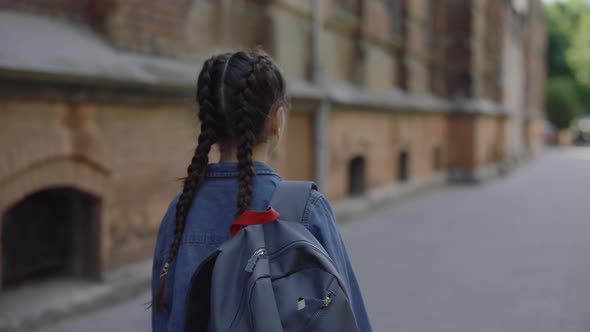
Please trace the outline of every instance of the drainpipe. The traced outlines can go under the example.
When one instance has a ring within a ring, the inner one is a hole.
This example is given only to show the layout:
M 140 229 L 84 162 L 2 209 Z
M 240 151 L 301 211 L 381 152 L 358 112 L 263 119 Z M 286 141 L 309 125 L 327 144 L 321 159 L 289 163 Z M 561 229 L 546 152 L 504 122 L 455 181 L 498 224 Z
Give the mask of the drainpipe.
M 321 99 L 317 109 L 315 110 L 313 122 L 314 126 L 313 130 L 314 140 L 314 167 L 315 181 L 319 188 L 324 192 L 328 192 L 329 156 L 329 131 L 330 103 L 326 96 Z M 312 18 L 311 51 L 311 82 L 323 91 L 325 91 L 325 74 L 320 55 L 321 41 L 323 26 L 322 0 L 311 0 Z

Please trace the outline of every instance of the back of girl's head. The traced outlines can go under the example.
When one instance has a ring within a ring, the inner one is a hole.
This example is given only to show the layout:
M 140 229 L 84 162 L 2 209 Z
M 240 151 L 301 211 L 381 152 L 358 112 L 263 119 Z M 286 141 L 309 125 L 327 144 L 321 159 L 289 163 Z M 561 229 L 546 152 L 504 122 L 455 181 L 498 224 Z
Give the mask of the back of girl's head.
M 252 152 L 254 145 L 266 140 L 268 133 L 266 129 L 269 115 L 285 103 L 286 91 L 285 81 L 280 71 L 272 59 L 262 51 L 248 52 L 241 51 L 234 53 L 226 53 L 211 57 L 204 63 L 198 78 L 196 100 L 199 106 L 199 117 L 201 129 L 196 149 L 187 170 L 187 175 L 184 180 L 182 192 L 176 205 L 175 232 L 166 261 L 161 271 L 159 284 L 153 300 L 156 310 L 161 310 L 165 305 L 164 295 L 167 272 L 179 249 L 188 213 L 194 196 L 205 177 L 208 163 L 208 156 L 213 144 L 219 144 L 221 148 L 235 147 L 237 152 L 238 166 L 238 186 L 236 216 L 249 208 L 252 195 L 252 187 L 253 169 Z

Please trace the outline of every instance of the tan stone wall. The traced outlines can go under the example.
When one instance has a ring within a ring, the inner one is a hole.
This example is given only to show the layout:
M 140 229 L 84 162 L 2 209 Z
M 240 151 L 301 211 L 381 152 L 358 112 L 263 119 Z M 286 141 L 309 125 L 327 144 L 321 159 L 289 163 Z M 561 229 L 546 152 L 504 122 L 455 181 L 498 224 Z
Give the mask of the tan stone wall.
M 528 154 L 533 155 L 539 151 L 540 145 L 544 142 L 545 138 L 545 122 L 543 118 L 536 117 L 526 122 L 526 136 L 525 140 Z
M 177 107 L 147 105 L 85 104 L 73 106 L 69 104 L 43 101 L 3 101 L 0 116 L 0 123 L 8 125 L 1 130 L 2 142 L 13 142 L 2 147 L 2 160 L 0 201 L 8 203 L 2 205 L 2 211 L 27 195 L 39 190 L 57 186 L 69 186 L 97 195 L 102 200 L 101 249 L 104 266 L 109 267 L 116 266 L 139 257 L 149 257 L 154 237 L 166 207 L 180 185 L 176 179 L 182 177 L 196 141 L 196 134 L 189 113 Z M 12 190 L 24 191 L 17 195 Z M 17 182 L 22 176 L 26 181 Z M 19 186 L 10 186 L 13 181 Z M 10 193 L 3 192 L 10 189 Z
M 430 88 L 429 73 L 427 65 L 423 61 L 412 58 L 406 58 L 406 65 L 409 75 L 407 84 L 408 88 L 408 91 L 418 95 L 426 94 L 430 92 Z
M 439 160 L 440 166 L 445 167 L 447 150 L 447 126 L 446 115 L 440 115 L 432 114 L 428 115 L 414 114 L 401 114 L 394 116 L 393 121 L 394 125 L 393 129 L 397 151 L 394 156 L 394 175 L 398 174 L 398 170 L 397 155 L 403 150 L 407 150 L 410 155 L 410 167 L 409 174 L 410 178 L 417 177 L 422 177 L 430 175 L 434 170 L 435 163 L 434 159 L 434 149 L 439 147 L 441 160 Z
M 160 220 L 173 195 L 181 188 L 177 179 L 184 176 L 196 142 L 198 127 L 190 105 L 166 103 L 119 102 L 117 98 L 99 102 L 79 102 L 13 99 L 0 101 L 0 212 L 31 192 L 53 186 L 71 186 L 101 197 L 103 206 L 101 252 L 106 267 L 111 268 L 142 256 L 149 256 Z M 263 46 L 277 59 L 288 79 L 309 80 L 311 22 L 309 2 L 293 0 L 259 1 L 237 1 L 228 6 L 219 1 L 186 1 L 182 15 L 173 15 L 180 7 L 157 12 L 164 0 L 151 1 L 142 8 L 137 0 L 119 0 L 114 11 L 106 13 L 102 34 L 116 47 L 137 52 L 198 60 L 218 48 Z M 468 170 L 508 158 L 506 119 L 493 116 L 394 111 L 332 105 L 328 139 L 330 147 L 327 196 L 334 201 L 347 197 L 350 160 L 356 156 L 365 157 L 367 190 L 396 183 L 398 174 L 398 158 L 401 151 L 409 152 L 409 178 L 427 176 L 434 171 L 434 149 L 439 148 L 441 166 Z M 334 0 L 321 1 L 325 9 L 320 54 L 329 84 L 342 81 L 355 82 L 359 77 L 367 90 L 387 90 L 401 83 L 401 68 L 405 66 L 409 96 L 431 93 L 431 62 L 425 26 L 429 19 L 426 0 L 407 0 L 405 40 L 393 40 L 383 0 L 363 0 L 363 17 L 339 17 L 334 8 Z M 448 14 L 445 29 L 453 34 L 449 39 L 457 42 L 445 48 L 443 85 L 447 87 L 443 95 L 496 99 L 497 57 L 487 50 L 495 48 L 491 27 L 503 26 L 497 12 L 501 2 L 493 0 L 456 0 Z M 314 110 L 317 105 L 307 105 L 296 99 L 280 147 L 269 162 L 286 179 L 314 180 Z M 529 76 L 528 107 L 542 112 L 542 73 Z M 543 63 L 540 36 L 536 33 L 530 40 L 528 68 L 538 68 Z M 538 117 L 526 128 L 530 145 L 542 128 L 542 119 Z M 66 17 L 80 9 L 69 0 L 67 6 Z M 47 1 L 43 1 L 40 12 L 52 11 Z M 11 6 L 2 8 L 20 8 L 16 1 L 10 0 Z M 177 17 L 179 24 L 169 25 Z M 82 20 L 95 20 L 92 15 Z
M 366 48 L 365 47 L 367 62 L 366 61 L 365 86 L 370 89 L 377 90 L 388 90 L 393 89 L 397 73 L 396 62 L 396 57 L 387 50 L 379 46 L 369 42 Z
M 448 121 L 449 159 L 449 167 L 453 169 L 459 169 L 468 170 L 480 167 L 495 162 L 507 159 L 507 144 L 505 140 L 506 123 L 506 119 L 490 116 L 463 114 L 457 114 L 449 116 Z
M 409 178 L 425 176 L 432 173 L 434 164 L 433 157 L 434 148 L 440 146 L 444 163 L 446 151 L 446 120 L 444 115 L 433 115 L 384 112 L 364 110 L 341 110 L 332 111 L 330 126 L 330 156 L 329 199 L 338 200 L 347 196 L 349 181 L 348 169 L 350 160 L 355 157 L 360 156 L 365 159 L 367 190 L 374 189 L 397 181 L 399 153 L 404 150 L 409 152 Z
M 0 213 L 31 193 L 57 186 L 68 186 L 93 194 L 102 200 L 101 245 L 103 263 L 107 269 L 152 254 L 153 241 L 162 217 L 171 199 L 182 186 L 177 179 L 183 177 L 195 147 L 198 134 L 198 121 L 190 106 L 174 105 L 95 103 L 73 104 L 62 102 L 12 100 L 0 102 L 0 209 Z M 312 114 L 308 112 L 291 112 L 281 146 L 271 164 L 287 179 L 313 180 Z M 217 161 L 218 156 L 215 150 L 210 157 L 212 162 Z
M 533 118 L 527 122 L 527 136 L 526 143 L 529 154 L 533 154 L 538 151 L 544 139 L 545 98 L 545 91 L 547 71 L 546 64 L 547 29 L 545 19 L 543 13 L 543 2 L 540 0 L 531 1 L 528 32 L 525 42 L 525 62 L 527 67 L 526 88 L 526 109 L 530 118 Z
M 462 114 L 449 115 L 448 122 L 448 139 L 449 145 L 448 166 L 452 169 L 468 169 L 473 168 L 475 163 L 473 154 L 474 146 L 475 127 L 474 123 L 475 121 L 473 116 Z
M 196 145 L 197 127 L 196 116 L 192 115 L 188 109 L 163 105 L 128 105 L 105 104 L 90 106 L 95 110 L 97 126 L 104 151 L 104 161 L 112 170 L 110 191 L 104 202 L 103 220 L 105 232 L 103 236 L 108 253 L 110 265 L 119 265 L 137 257 L 148 257 L 153 244 L 153 240 L 164 212 L 175 193 L 180 190 L 182 184 L 177 180 L 185 175 L 186 169 Z
M 357 63 L 354 50 L 354 42 L 345 32 L 330 30 L 324 30 L 322 38 L 323 44 L 320 51 L 327 78 L 330 81 L 355 81 L 355 70 Z
M 470 68 L 473 81 L 473 97 L 481 99 L 485 99 L 497 101 L 501 101 L 500 80 L 501 61 L 502 53 L 503 31 L 499 28 L 505 25 L 504 9 L 504 1 L 482 0 L 473 1 L 472 40 L 471 47 L 472 57 L 471 68 Z
M 405 20 L 406 28 L 405 57 L 405 64 L 407 72 L 407 86 L 409 91 L 419 95 L 431 92 L 430 71 L 429 67 L 431 60 L 429 57 L 432 50 L 429 43 L 429 26 L 433 23 L 428 11 L 428 0 L 413 0 L 411 1 L 406 1 L 407 9 L 407 16 Z
M 547 73 L 546 63 L 547 31 L 545 19 L 543 13 L 543 3 L 539 0 L 531 1 L 528 33 L 526 39 L 525 57 L 525 62 L 527 66 L 527 96 L 526 100 L 527 106 L 527 110 L 535 117 L 545 117 L 545 89 Z
M 109 256 L 113 265 L 118 265 L 136 257 L 150 255 L 154 236 L 164 212 L 173 196 L 181 188 L 177 179 L 184 176 L 195 146 L 198 133 L 198 124 L 194 115 L 186 108 L 163 106 L 149 107 L 139 106 L 135 107 L 108 105 L 96 106 L 97 124 L 104 147 L 109 147 L 105 160 L 112 169 L 112 189 L 105 205 L 104 224 L 109 225 L 110 233 L 105 235 L 105 239 L 110 239 L 110 243 L 104 244 L 110 248 Z M 308 114 L 293 112 L 289 116 L 285 135 L 276 157 L 270 164 L 287 179 L 312 179 L 311 121 Z M 211 162 L 216 162 L 218 157 L 214 150 L 211 156 Z
M 99 177 L 108 172 L 98 150 L 96 142 L 96 129 L 93 124 L 94 113 L 82 109 L 81 105 L 62 102 L 39 102 L 27 100 L 1 100 L 0 105 L 0 210 L 3 210 L 25 196 L 32 193 L 38 183 L 49 183 L 57 185 L 61 183 L 59 179 L 28 178 L 32 174 L 41 174 L 54 173 L 54 166 L 69 161 L 69 168 L 81 164 L 88 165 L 82 169 L 88 168 L 95 171 Z M 75 174 L 70 174 L 65 184 L 71 184 Z M 93 191 L 98 192 L 102 190 L 97 186 Z M 85 184 L 82 180 L 80 185 Z
M 311 41 L 311 30 L 312 26 L 311 19 L 306 13 L 305 8 L 296 7 L 297 3 L 292 4 L 293 1 L 286 1 L 285 6 L 293 6 L 288 8 L 299 8 L 300 11 L 288 10 L 282 6 L 275 6 L 272 11 L 272 19 L 274 23 L 273 39 L 272 43 L 273 47 L 273 56 L 280 66 L 286 76 L 292 79 L 306 80 L 310 78 L 310 53 L 309 48 Z
M 385 1 L 375 0 L 366 0 L 361 2 L 363 18 L 362 19 L 362 29 L 365 36 L 381 41 L 388 41 L 392 38 L 390 30 L 390 21 L 389 8 L 386 6 Z
M 484 98 L 485 96 L 485 81 L 484 79 L 486 63 L 486 56 L 487 56 L 485 44 L 486 33 L 488 28 L 486 24 L 487 17 L 486 19 L 485 5 L 486 1 L 479 0 L 474 2 L 473 7 L 474 8 L 473 13 L 472 29 L 473 33 L 473 43 L 471 46 L 472 59 L 471 64 L 471 74 L 473 78 L 473 97 Z
M 276 165 L 276 168 L 283 178 L 289 180 L 303 180 L 314 181 L 314 163 L 313 128 L 313 115 L 309 112 L 296 112 L 289 113 L 285 135 L 281 140 L 281 145 L 277 150 L 282 156 L 283 161 L 280 165 Z M 275 167 L 275 162 L 270 165 Z
M 505 155 L 503 129 L 504 121 L 500 118 L 489 116 L 478 116 L 475 121 L 475 167 L 484 166 L 504 159 Z
M 350 159 L 361 156 L 365 159 L 366 183 L 369 188 L 379 184 L 391 183 L 394 176 L 392 160 L 389 152 L 392 148 L 392 134 L 390 116 L 386 113 L 342 110 L 331 113 L 330 128 L 329 188 L 328 197 L 333 200 L 337 200 L 346 197 L 348 190 L 348 168 Z

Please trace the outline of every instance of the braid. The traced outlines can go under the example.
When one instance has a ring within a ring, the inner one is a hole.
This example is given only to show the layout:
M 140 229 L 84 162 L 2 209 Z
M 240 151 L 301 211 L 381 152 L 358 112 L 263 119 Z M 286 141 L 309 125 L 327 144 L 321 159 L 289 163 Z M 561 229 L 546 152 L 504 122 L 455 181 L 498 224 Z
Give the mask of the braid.
M 252 193 L 252 179 L 254 175 L 252 156 L 252 148 L 254 141 L 254 135 L 251 130 L 244 130 L 238 145 L 237 153 L 238 159 L 238 183 L 239 181 L 237 204 L 236 216 L 238 216 L 248 209 L 251 201 Z
M 211 93 L 211 76 L 210 72 L 213 66 L 213 59 L 209 59 L 204 65 L 198 80 L 198 90 L 197 99 L 200 106 L 199 115 L 199 119 L 201 123 L 201 132 L 198 138 L 198 144 L 196 148 L 190 164 L 187 169 L 187 177 L 184 179 L 182 192 L 176 205 L 175 229 L 174 238 L 170 246 L 169 253 L 160 274 L 160 280 L 153 301 L 154 307 L 159 311 L 165 307 L 165 295 L 166 275 L 171 264 L 178 252 L 186 223 L 186 219 L 194 196 L 200 184 L 205 176 L 209 158 L 208 158 L 212 145 L 216 143 L 218 139 L 220 124 L 215 116 L 216 110 L 214 106 L 213 97 Z
M 254 58 L 248 57 L 250 62 L 250 70 L 246 70 L 239 81 L 238 92 L 236 99 L 235 111 L 236 121 L 237 153 L 238 165 L 238 191 L 236 217 L 249 209 L 253 191 L 252 182 L 254 175 L 252 156 L 252 151 L 256 139 L 256 135 L 253 128 L 259 127 L 256 120 L 260 117 L 260 113 L 256 107 L 255 93 L 257 82 L 257 74 L 260 73 L 263 62 L 263 57 L 259 56 Z
M 195 195 L 205 178 L 211 148 L 213 144 L 237 147 L 238 173 L 237 216 L 249 209 L 252 198 L 254 173 L 253 166 L 253 146 L 266 139 L 265 126 L 270 112 L 285 101 L 285 83 L 282 75 L 270 57 L 263 53 L 245 52 L 230 53 L 215 56 L 206 61 L 199 75 L 197 86 L 197 101 L 199 105 L 199 117 L 201 125 L 201 133 L 184 181 L 181 194 L 176 205 L 175 228 L 174 237 L 170 246 L 168 255 L 160 273 L 160 280 L 153 299 L 155 310 L 165 309 L 165 289 L 168 270 L 178 253 L 182 240 L 188 214 Z

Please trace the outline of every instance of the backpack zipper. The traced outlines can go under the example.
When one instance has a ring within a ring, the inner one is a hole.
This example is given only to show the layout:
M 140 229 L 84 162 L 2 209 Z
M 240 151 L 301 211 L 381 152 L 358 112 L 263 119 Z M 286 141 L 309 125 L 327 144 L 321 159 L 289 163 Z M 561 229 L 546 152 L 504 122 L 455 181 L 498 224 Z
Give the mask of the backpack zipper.
M 245 268 L 245 272 L 247 272 L 252 273 L 257 263 L 262 256 L 266 253 L 266 249 L 264 248 L 258 248 L 253 254 L 248 261 L 248 262 Z
M 288 249 L 292 247 L 299 246 L 308 246 L 312 248 L 325 257 L 331 262 L 334 267 L 336 267 L 336 265 L 330 256 L 329 256 L 321 249 L 316 246 L 312 243 L 306 240 L 298 240 L 290 243 L 284 246 L 278 250 L 274 252 L 267 255 L 270 259 L 271 258 L 278 256 Z
M 328 259 L 335 269 L 337 267 L 331 257 L 322 250 L 309 241 L 303 240 L 297 240 L 286 245 L 276 251 L 271 253 L 267 253 L 266 248 L 260 248 L 254 251 L 254 252 L 248 261 L 245 271 L 252 273 L 258 261 L 264 256 L 269 259 L 279 256 L 287 250 L 293 247 L 302 246 L 309 246 L 323 256 Z M 333 293 L 328 293 L 321 301 L 321 306 L 319 311 L 315 314 L 307 325 L 310 326 L 317 320 L 323 310 L 329 306 L 332 302 Z M 254 283 L 248 291 L 248 298 L 251 298 L 255 283 Z M 343 287 L 344 295 L 348 298 L 347 291 Z M 231 331 L 234 323 L 231 324 L 230 331 Z
M 312 248 L 325 257 L 331 262 L 334 267 L 336 267 L 336 265 L 330 256 L 329 256 L 322 250 L 309 241 L 303 240 L 298 240 L 288 244 L 284 246 L 278 250 L 268 255 L 265 248 L 260 248 L 254 251 L 253 255 L 250 258 L 245 268 L 245 272 L 252 273 L 254 269 L 260 258 L 264 256 L 271 258 L 278 256 L 288 249 L 292 247 L 299 246 L 308 246 Z
M 306 329 L 308 329 L 312 328 L 323 312 L 332 302 L 332 293 L 330 293 L 322 300 L 321 301 L 321 305 L 319 309 L 314 315 L 310 321 L 306 324 Z
M 258 261 L 266 252 L 266 248 L 260 248 L 256 249 L 248 261 L 247 265 L 245 269 L 246 272 L 252 273 Z M 236 319 L 240 319 L 239 318 L 242 311 L 243 305 L 240 305 L 232 322 L 230 326 L 229 331 L 233 331 L 234 327 L 234 324 L 236 324 Z M 243 290 L 242 295 L 240 299 L 240 303 L 244 303 L 247 299 L 245 290 Z

